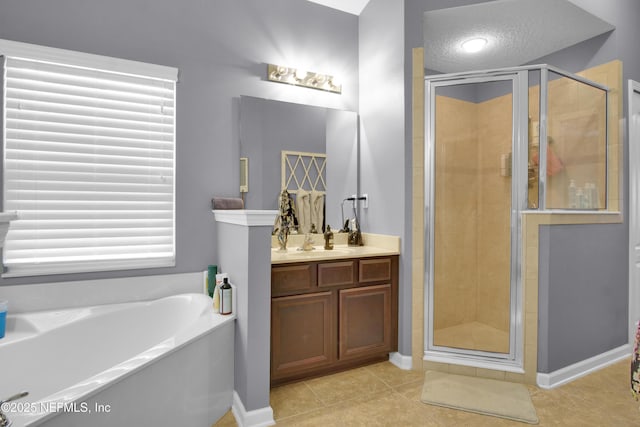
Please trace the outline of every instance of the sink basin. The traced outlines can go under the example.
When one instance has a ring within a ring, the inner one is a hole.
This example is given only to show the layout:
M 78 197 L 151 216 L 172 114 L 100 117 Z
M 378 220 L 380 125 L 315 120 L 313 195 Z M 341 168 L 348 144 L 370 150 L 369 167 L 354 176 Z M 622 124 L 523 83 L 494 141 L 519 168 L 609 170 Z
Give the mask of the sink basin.
M 331 250 L 327 250 L 322 246 L 314 246 L 314 250 L 306 251 L 302 250 L 296 247 L 288 247 L 285 252 L 277 248 L 272 248 L 272 254 L 291 255 L 299 255 L 310 254 L 308 255 L 316 254 L 329 255 L 332 253 L 353 253 L 353 247 L 335 247 Z

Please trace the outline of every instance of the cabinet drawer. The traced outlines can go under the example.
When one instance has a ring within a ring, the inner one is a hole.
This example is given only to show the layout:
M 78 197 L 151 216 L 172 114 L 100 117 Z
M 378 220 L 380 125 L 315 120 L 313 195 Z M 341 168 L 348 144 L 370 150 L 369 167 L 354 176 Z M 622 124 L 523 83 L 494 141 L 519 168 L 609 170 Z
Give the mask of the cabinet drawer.
M 324 263 L 318 264 L 318 286 L 322 288 L 323 287 L 346 285 L 352 285 L 355 281 L 356 261 L 350 260 L 351 261 Z
M 272 296 L 278 296 L 308 291 L 312 290 L 315 286 L 316 282 L 316 272 L 314 264 L 305 264 L 301 265 L 285 266 L 272 267 L 271 276 Z
M 391 277 L 391 258 L 377 258 L 375 259 L 361 259 L 359 262 L 359 282 L 363 283 L 385 281 L 390 281 Z

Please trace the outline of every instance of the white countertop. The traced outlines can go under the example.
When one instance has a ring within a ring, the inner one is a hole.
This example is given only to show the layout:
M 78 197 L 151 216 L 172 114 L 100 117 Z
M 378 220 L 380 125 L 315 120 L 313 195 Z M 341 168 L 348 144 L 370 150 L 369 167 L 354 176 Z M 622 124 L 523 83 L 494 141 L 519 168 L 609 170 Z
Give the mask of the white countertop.
M 325 250 L 323 245 L 314 245 L 314 249 L 310 251 L 305 251 L 299 250 L 299 244 L 289 244 L 286 251 L 280 251 L 278 248 L 272 247 L 271 252 L 271 264 L 278 264 L 313 261 L 320 261 L 342 259 L 396 255 L 400 255 L 400 239 L 396 236 L 389 236 L 369 234 L 363 234 L 364 246 L 349 246 L 345 244 L 334 244 L 334 250 Z

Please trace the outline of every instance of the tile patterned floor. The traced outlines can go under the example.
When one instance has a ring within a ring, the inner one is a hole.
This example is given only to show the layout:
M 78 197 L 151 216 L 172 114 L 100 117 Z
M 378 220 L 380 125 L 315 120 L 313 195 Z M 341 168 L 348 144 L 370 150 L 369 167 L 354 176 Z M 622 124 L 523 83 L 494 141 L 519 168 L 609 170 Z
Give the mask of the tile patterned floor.
M 341 373 L 274 388 L 271 392 L 271 405 L 278 426 L 501 426 L 525 426 L 528 424 L 427 405 L 420 402 L 423 375 L 419 372 L 400 370 L 387 361 Z M 629 386 L 629 362 L 624 361 L 552 390 L 543 390 L 533 386 L 528 386 L 540 421 L 540 426 L 613 427 L 640 426 L 640 403 L 633 399 Z M 233 427 L 237 425 L 230 410 L 214 427 Z

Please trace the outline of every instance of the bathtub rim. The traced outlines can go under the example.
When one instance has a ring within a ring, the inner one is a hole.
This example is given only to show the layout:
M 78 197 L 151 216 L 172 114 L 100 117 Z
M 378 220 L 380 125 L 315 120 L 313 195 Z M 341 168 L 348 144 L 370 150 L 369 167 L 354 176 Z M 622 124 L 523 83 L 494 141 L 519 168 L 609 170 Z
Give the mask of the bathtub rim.
M 191 324 L 174 335 L 131 357 L 88 378 L 77 383 L 48 395 L 32 403 L 34 407 L 53 406 L 57 403 L 70 405 L 74 402 L 79 403 L 124 380 L 139 371 L 167 357 L 194 342 L 207 337 L 216 330 L 228 326 L 236 319 L 236 314 L 224 315 L 216 314 L 211 310 L 204 313 Z M 8 413 L 9 418 L 16 426 L 37 426 L 54 417 L 62 411 L 35 411 L 22 413 Z M 196 293 L 183 293 L 145 301 L 134 301 L 130 303 L 103 304 L 87 307 L 88 308 L 111 306 L 132 306 L 152 303 L 158 301 L 177 297 L 193 295 L 211 300 L 208 296 Z M 172 345 L 155 354 L 153 353 L 166 344 Z M 79 308 L 70 308 L 69 310 L 76 310 Z M 116 371 L 114 375 L 109 374 Z

